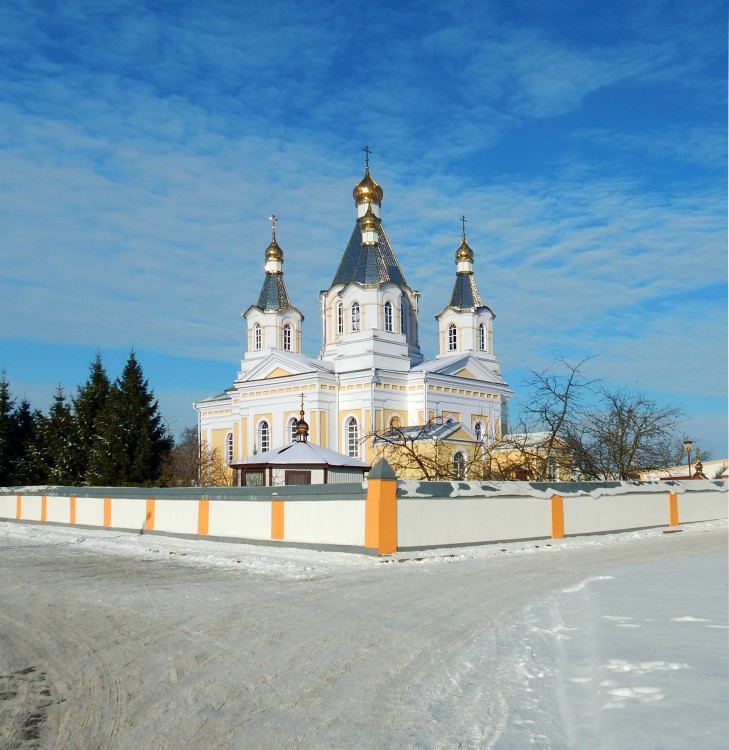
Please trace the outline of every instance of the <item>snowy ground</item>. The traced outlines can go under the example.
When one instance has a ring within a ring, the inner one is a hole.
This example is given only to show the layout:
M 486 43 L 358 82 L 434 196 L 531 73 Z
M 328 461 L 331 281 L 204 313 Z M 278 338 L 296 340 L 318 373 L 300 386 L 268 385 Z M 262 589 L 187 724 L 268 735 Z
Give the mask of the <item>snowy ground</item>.
M 723 748 L 729 745 L 726 715 L 729 679 L 727 612 L 727 522 L 713 522 L 682 527 L 680 531 L 655 530 L 563 540 L 404 553 L 385 558 L 0 522 L 0 749 L 13 750 L 36 748 L 514 748 Z

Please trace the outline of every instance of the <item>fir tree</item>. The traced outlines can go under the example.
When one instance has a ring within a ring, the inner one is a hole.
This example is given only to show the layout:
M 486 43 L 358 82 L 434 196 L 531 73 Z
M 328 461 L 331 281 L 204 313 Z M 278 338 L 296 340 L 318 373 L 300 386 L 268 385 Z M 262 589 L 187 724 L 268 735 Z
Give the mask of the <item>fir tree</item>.
M 76 422 L 61 386 L 59 384 L 54 395 L 54 401 L 49 411 L 48 417 L 41 416 L 38 432 L 38 443 L 35 451 L 36 461 L 43 471 L 45 481 L 59 485 L 77 485 L 80 479 L 81 457 L 78 444 Z
M 0 377 L 0 486 L 9 486 L 14 483 L 13 472 L 13 433 L 14 419 L 13 415 L 15 402 L 10 393 L 9 383 L 7 379 L 5 370 Z
M 83 386 L 79 386 L 77 394 L 73 400 L 73 404 L 76 426 L 78 450 L 80 461 L 79 471 L 80 481 L 86 484 L 98 484 L 96 478 L 99 473 L 94 463 L 103 452 L 103 446 L 96 445 L 105 412 L 108 407 L 111 388 L 111 383 L 103 366 L 100 354 L 97 353 L 89 368 L 90 372 L 88 380 Z
M 98 439 L 94 447 L 93 466 L 96 483 L 108 485 L 130 485 L 135 486 L 160 484 L 162 461 L 172 447 L 172 441 L 167 432 L 156 400 L 144 376 L 135 354 L 131 352 L 121 377 L 116 380 L 110 394 L 107 406 L 99 420 Z
M 45 479 L 45 473 L 35 459 L 39 438 L 39 428 L 43 417 L 39 410 L 31 410 L 31 404 L 24 398 L 13 414 L 13 426 L 12 443 L 13 483 L 17 485 L 33 485 L 43 483 Z

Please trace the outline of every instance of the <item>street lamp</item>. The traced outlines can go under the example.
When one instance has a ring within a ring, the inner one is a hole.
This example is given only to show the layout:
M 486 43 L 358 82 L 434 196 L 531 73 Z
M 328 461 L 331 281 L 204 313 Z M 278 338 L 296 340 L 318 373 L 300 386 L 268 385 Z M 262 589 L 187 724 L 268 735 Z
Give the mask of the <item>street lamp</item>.
M 683 442 L 683 447 L 687 453 L 688 459 L 688 478 L 691 478 L 691 453 L 693 445 L 692 440 L 687 438 Z

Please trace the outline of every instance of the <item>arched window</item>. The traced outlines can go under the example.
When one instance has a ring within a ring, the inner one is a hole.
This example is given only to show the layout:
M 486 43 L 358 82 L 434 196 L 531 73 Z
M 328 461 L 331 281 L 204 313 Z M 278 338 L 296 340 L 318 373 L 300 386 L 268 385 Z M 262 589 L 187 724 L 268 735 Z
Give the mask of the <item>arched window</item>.
M 295 417 L 290 419 L 289 424 L 289 429 L 288 431 L 290 440 L 288 441 L 292 443 L 296 441 L 297 432 L 296 427 L 297 429 L 297 420 Z
M 339 334 L 344 334 L 344 310 L 343 305 L 340 301 L 337 306 L 337 329 Z
M 291 351 L 292 332 L 290 324 L 286 324 L 283 328 L 283 349 L 287 351 Z
M 485 328 L 482 322 L 478 327 L 478 346 L 480 351 L 486 351 L 486 343 Z
M 384 304 L 384 328 L 386 332 L 393 332 L 393 314 L 392 305 L 389 301 Z
M 457 332 L 455 324 L 451 323 L 448 328 L 448 351 L 455 351 L 457 348 Z
M 267 452 L 270 448 L 270 428 L 267 421 L 263 420 L 258 424 L 258 445 L 260 453 Z
M 459 451 L 453 457 L 453 471 L 454 479 L 461 480 L 465 478 L 465 457 L 463 453 Z
M 234 451 L 233 436 L 232 432 L 227 433 L 225 440 L 225 459 L 226 465 L 230 465 L 234 459 Z
M 256 324 L 254 328 L 254 349 L 258 350 L 262 349 L 262 330 L 260 324 Z
M 480 421 L 474 425 L 474 429 L 475 437 L 477 442 L 482 442 L 483 436 L 483 427 Z
M 405 335 L 407 335 L 406 325 L 405 306 L 401 301 L 400 308 L 400 332 Z
M 356 332 L 360 331 L 361 322 L 360 313 L 360 307 L 359 303 L 355 301 L 352 305 L 351 310 L 351 317 L 352 331 Z
M 356 418 L 352 417 L 346 423 L 347 455 L 351 457 L 359 457 L 359 430 Z

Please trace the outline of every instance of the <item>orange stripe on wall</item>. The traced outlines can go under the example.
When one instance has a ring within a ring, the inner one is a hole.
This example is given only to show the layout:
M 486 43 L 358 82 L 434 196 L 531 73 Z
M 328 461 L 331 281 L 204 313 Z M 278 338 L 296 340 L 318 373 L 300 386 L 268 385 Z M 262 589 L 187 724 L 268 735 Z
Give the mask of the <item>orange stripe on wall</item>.
M 16 495 L 16 520 L 20 520 L 22 517 L 22 495 Z
M 155 510 L 155 500 L 152 498 L 148 498 L 146 501 L 146 509 L 145 526 L 145 530 L 150 531 L 154 530 Z
M 103 516 L 103 525 L 106 529 L 111 526 L 111 497 L 104 497 L 103 501 L 104 505 Z
M 76 496 L 69 496 L 69 523 L 74 526 L 76 522 Z
M 200 499 L 198 507 L 198 535 L 207 535 L 209 527 L 209 500 Z
M 564 522 L 563 497 L 558 495 L 551 496 L 551 523 L 552 539 L 560 539 L 564 538 Z
M 41 522 L 45 522 L 47 515 L 47 496 L 43 495 L 41 498 Z
M 271 502 L 271 539 L 284 540 L 284 502 L 280 500 Z
M 676 493 L 669 493 L 668 497 L 669 513 L 669 526 L 679 526 L 678 505 L 678 497 Z

